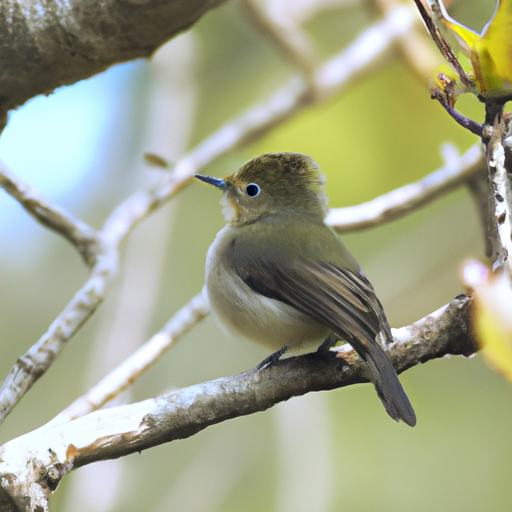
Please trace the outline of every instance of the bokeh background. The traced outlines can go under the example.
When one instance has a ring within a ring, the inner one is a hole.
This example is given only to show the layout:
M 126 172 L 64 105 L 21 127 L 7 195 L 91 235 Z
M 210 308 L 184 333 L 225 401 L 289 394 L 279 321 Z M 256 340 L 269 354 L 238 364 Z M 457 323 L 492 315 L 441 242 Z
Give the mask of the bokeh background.
M 400 377 L 419 416 L 415 429 L 390 421 L 370 384 L 296 398 L 269 411 L 213 426 L 191 438 L 117 460 L 91 465 L 66 477 L 52 500 L 53 511 L 134 511 L 138 510 L 196 512 L 232 511 L 321 512 L 346 510 L 392 512 L 511 510 L 512 388 L 477 356 L 469 359 L 457 357 L 429 362 L 408 371 Z M 151 61 L 119 65 L 98 76 L 33 100 L 13 114 L 0 141 L 0 157 L 31 184 L 93 226 L 100 227 L 107 214 L 130 193 L 158 181 L 164 171 L 144 164 L 143 152 L 155 152 L 172 162 L 246 107 L 265 99 L 296 72 L 255 27 L 242 3 L 232 1 L 206 15 L 193 29 L 162 48 Z M 258 152 L 299 151 L 313 156 L 327 176 L 330 204 L 337 207 L 358 204 L 426 175 L 443 164 L 440 148 L 448 142 L 464 152 L 477 139 L 461 128 L 429 96 L 427 83 L 419 79 L 395 53 L 387 56 L 375 71 L 336 98 L 302 112 L 254 143 L 223 158 L 204 173 L 224 177 Z M 44 424 L 151 336 L 202 287 L 205 253 L 223 222 L 216 192 L 195 182 L 138 227 L 126 247 L 123 270 L 104 304 L 73 339 L 47 375 L 39 381 L 1 427 L 0 443 Z M 462 189 L 399 221 L 343 237 L 377 290 L 392 326 L 407 325 L 435 310 L 463 291 L 458 268 L 467 257 L 483 258 L 483 241 L 477 215 L 468 191 Z M 9 196 L 0 193 L 0 375 L 6 375 L 15 360 L 38 339 L 88 276 L 84 264 L 67 242 L 36 224 Z M 173 389 L 247 370 L 268 355 L 265 349 L 228 336 L 208 317 L 170 351 L 116 403 L 139 400 Z M 371 1 L 345 1 L 322 10 L 306 27 L 323 59 L 333 55 L 379 18 Z M 452 16 L 480 31 L 493 13 L 494 0 L 461 0 L 450 6 Z M 481 121 L 484 111 L 475 99 L 463 98 L 458 105 L 466 115 Z

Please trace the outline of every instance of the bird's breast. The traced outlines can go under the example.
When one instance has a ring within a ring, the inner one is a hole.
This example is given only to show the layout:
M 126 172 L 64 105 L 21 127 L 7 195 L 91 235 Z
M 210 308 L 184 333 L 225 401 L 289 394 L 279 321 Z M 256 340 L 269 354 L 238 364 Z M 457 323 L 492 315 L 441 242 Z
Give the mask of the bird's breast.
M 300 350 L 313 351 L 319 346 L 329 333 L 327 328 L 294 308 L 278 300 L 272 299 L 253 291 L 236 273 L 228 264 L 225 253 L 236 234 L 236 229 L 228 225 L 219 232 L 207 255 L 205 287 L 212 311 L 229 332 L 240 335 L 268 347 L 273 350 L 278 350 L 287 344 L 291 345 L 291 350 Z

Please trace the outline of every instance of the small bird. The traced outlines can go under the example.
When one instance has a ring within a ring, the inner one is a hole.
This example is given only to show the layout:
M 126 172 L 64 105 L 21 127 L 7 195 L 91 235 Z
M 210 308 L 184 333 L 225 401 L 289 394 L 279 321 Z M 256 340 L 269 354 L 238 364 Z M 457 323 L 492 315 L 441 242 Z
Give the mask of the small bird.
M 207 254 L 205 288 L 212 311 L 230 332 L 236 333 L 276 351 L 266 362 L 276 361 L 286 352 L 327 350 L 341 338 L 352 346 L 368 366 L 370 377 L 385 408 L 392 418 L 412 426 L 416 424 L 415 413 L 393 367 L 379 343 L 380 336 L 386 344 L 393 342 L 390 328 L 382 307 L 370 283 L 355 260 L 333 230 L 324 221 L 327 211 L 327 200 L 323 188 L 325 180 L 316 163 L 308 156 L 298 153 L 270 153 L 257 156 L 245 163 L 232 175 L 222 179 L 201 175 L 194 177 L 223 191 L 221 202 L 227 224 L 217 235 Z

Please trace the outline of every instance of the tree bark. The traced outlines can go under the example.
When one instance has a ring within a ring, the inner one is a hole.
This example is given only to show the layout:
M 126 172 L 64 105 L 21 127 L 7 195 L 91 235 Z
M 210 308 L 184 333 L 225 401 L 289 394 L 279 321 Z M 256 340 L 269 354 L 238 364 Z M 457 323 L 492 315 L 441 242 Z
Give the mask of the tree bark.
M 155 50 L 169 39 L 188 28 L 206 12 L 226 0 L 104 0 L 92 2 L 80 0 L 57 2 L 37 0 L 5 0 L 0 3 L 0 116 L 5 119 L 8 111 L 23 104 L 29 99 L 40 94 L 50 94 L 59 86 L 72 84 L 101 72 L 114 64 L 152 55 Z

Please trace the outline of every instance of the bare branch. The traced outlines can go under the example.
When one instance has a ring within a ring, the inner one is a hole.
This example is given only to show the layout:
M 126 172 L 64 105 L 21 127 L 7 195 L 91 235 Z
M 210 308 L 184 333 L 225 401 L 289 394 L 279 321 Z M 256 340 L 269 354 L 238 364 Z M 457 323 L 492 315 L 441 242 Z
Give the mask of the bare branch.
M 0 71 L 0 117 L 5 116 L 6 112 L 21 105 L 31 98 L 40 94 L 48 94 L 59 86 L 71 84 L 94 75 L 117 63 L 151 56 L 160 45 L 192 25 L 207 11 L 221 4 L 224 0 L 134 0 L 130 1 L 110 0 L 99 2 L 85 2 L 78 0 L 59 2 L 26 3 L 20 0 L 4 0 L 0 6 L 0 32 L 2 36 L 0 59 L 3 64 Z
M 125 361 L 106 376 L 83 396 L 79 398 L 52 420 L 47 426 L 74 420 L 100 408 L 127 388 L 157 361 L 160 356 L 173 345 L 187 332 L 209 313 L 209 309 L 205 297 L 200 293 L 186 305 L 157 333 L 152 338 L 129 357 Z
M 365 365 L 356 353 L 347 346 L 340 351 L 325 355 L 318 353 L 283 360 L 262 371 L 251 370 L 244 373 L 200 384 L 138 403 L 95 412 L 71 422 L 42 428 L 8 442 L 0 448 L 0 478 L 4 483 L 0 493 L 6 493 L 26 510 L 48 510 L 48 499 L 62 477 L 72 469 L 101 460 L 116 458 L 174 440 L 189 437 L 209 426 L 237 417 L 265 410 L 282 401 L 313 391 L 328 390 L 367 381 Z M 410 326 L 393 330 L 395 341 L 386 351 L 399 373 L 419 363 L 448 354 L 469 355 L 477 350 L 469 328 L 471 298 L 461 296 L 439 310 Z
M 52 203 L 30 185 L 14 174 L 4 163 L 0 163 L 0 186 L 23 206 L 29 214 L 46 227 L 60 234 L 76 247 L 88 266 L 92 266 L 95 260 L 98 243 L 98 233 L 92 228 L 56 204 Z
M 376 198 L 368 202 L 353 206 L 343 208 L 331 209 L 325 222 L 331 225 L 339 232 L 348 232 L 373 227 L 400 218 L 464 184 L 467 180 L 486 165 L 479 144 L 475 144 L 460 157 L 457 161 L 453 160 L 447 163 L 442 167 L 431 173 L 421 180 L 397 189 Z

